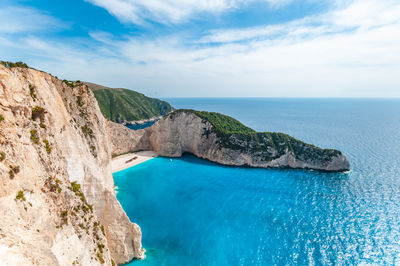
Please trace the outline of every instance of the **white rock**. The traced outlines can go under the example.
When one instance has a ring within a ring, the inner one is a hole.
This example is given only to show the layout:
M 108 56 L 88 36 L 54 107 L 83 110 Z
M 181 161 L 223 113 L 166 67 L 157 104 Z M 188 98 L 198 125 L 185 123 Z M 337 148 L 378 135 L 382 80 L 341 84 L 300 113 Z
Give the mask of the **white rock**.
M 105 265 L 111 265 L 111 259 L 120 264 L 142 257 L 141 234 L 139 226 L 130 222 L 115 196 L 111 167 L 111 150 L 106 129 L 106 121 L 102 115 L 92 92 L 84 86 L 71 88 L 61 81 L 46 73 L 30 69 L 14 68 L 6 68 L 0 65 L 0 113 L 6 119 L 0 123 L 0 152 L 5 152 L 6 158 L 0 164 L 0 261 L 8 265 L 71 265 L 75 260 L 82 265 L 98 265 L 100 260 L 98 256 L 100 244 L 105 244 L 101 254 Z M 42 122 L 31 120 L 31 109 L 36 106 L 44 107 L 45 111 Z M 80 195 L 70 190 L 70 183 L 75 181 L 80 184 L 87 203 L 82 202 Z M 11 179 L 9 174 L 10 166 L 19 166 L 20 171 Z M 31 140 L 31 130 L 35 130 L 39 143 L 35 144 Z M 67 211 L 67 222 L 61 226 L 63 222 L 62 211 Z M 24 191 L 24 199 L 15 199 L 19 191 Z M 49 155 L 46 151 L 45 138 L 51 149 Z M 97 221 L 104 226 L 105 236 L 101 231 L 101 226 L 96 226 Z M 30 86 L 34 88 L 35 97 L 30 96 Z M 89 212 L 88 204 L 92 204 L 94 213 Z

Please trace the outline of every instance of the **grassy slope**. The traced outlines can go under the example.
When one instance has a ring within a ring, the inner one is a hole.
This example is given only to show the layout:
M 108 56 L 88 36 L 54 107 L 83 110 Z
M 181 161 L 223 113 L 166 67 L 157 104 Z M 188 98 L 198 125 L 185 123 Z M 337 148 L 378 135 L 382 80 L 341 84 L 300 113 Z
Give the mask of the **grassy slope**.
M 269 156 L 264 154 L 266 160 L 271 160 L 279 157 L 285 153 L 287 149 L 293 152 L 296 157 L 302 160 L 313 161 L 317 160 L 323 162 L 329 161 L 332 156 L 340 155 L 341 151 L 330 149 L 322 149 L 310 144 L 305 143 L 286 134 L 273 132 L 257 132 L 251 128 L 247 127 L 237 120 L 225 115 L 213 112 L 208 112 L 182 109 L 174 112 L 171 115 L 181 112 L 190 112 L 195 114 L 203 119 L 213 125 L 213 129 L 220 141 L 221 146 L 227 148 L 244 151 L 252 153 L 261 152 L 266 153 L 267 148 L 272 147 L 278 152 L 276 156 Z M 204 132 L 205 136 L 212 132 Z
M 152 98 L 150 98 L 140 93 L 131 90 L 123 89 L 113 89 L 90 83 L 85 83 L 88 87 L 92 89 L 102 112 L 105 117 L 115 122 L 131 121 L 148 119 L 169 113 L 173 109 L 167 102 Z
M 148 119 L 169 113 L 173 108 L 167 102 L 152 98 L 147 97 L 140 93 L 125 89 L 114 89 L 88 82 L 84 82 L 94 93 L 102 112 L 105 117 L 115 122 L 119 122 L 141 120 Z M 20 62 L 15 63 L 6 61 L 0 61 L 0 64 L 9 68 L 14 67 L 29 68 L 26 63 Z M 73 81 L 63 80 L 66 85 L 72 88 L 83 83 L 79 81 Z

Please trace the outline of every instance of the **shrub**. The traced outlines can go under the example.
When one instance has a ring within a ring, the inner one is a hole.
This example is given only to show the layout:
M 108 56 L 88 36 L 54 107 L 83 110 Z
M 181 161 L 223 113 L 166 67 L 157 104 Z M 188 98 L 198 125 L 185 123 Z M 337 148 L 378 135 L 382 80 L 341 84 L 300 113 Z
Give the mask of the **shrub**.
M 49 189 L 50 192 L 56 192 L 61 193 L 61 189 L 59 183 L 56 182 L 58 181 L 55 181 L 50 175 L 45 182 L 45 186 Z
M 45 145 L 46 152 L 49 154 L 51 153 L 52 148 L 51 148 L 47 139 L 44 139 L 43 142 Z
M 35 90 L 35 87 L 31 85 L 29 85 L 30 95 L 34 101 L 35 100 L 37 99 L 37 98 Z
M 7 61 L 0 61 L 0 64 L 4 65 L 6 67 L 10 67 L 8 68 L 15 67 L 28 68 L 28 65 L 25 63 L 20 61 L 15 63 Z
M 104 264 L 105 262 L 103 257 L 101 253 L 100 254 L 98 251 L 97 256 L 101 264 Z
M 31 111 L 32 113 L 32 119 L 35 120 L 40 117 L 41 121 L 45 112 L 45 109 L 44 108 L 39 106 L 34 106 L 36 107 L 33 107 Z
M 15 177 L 15 173 L 11 170 L 9 170 L 8 175 L 9 173 L 9 178 L 12 179 Z
M 4 161 L 6 157 L 5 153 L 4 152 L 0 152 L 0 162 Z
M 68 210 L 63 210 L 65 211 L 62 211 L 60 215 L 62 219 L 62 223 L 65 224 L 67 223 L 68 219 Z
M 92 138 L 94 137 L 92 129 L 87 125 L 85 125 L 81 127 L 81 129 L 84 135 L 87 137 L 90 136 L 88 137 Z
M 99 249 L 100 253 L 103 253 L 103 250 L 105 246 L 105 245 L 101 243 L 97 245 L 98 249 Z
M 17 61 L 14 65 L 16 66 L 14 67 L 28 68 L 28 65 L 25 63 L 20 61 L 18 63 Z
M 9 167 L 10 169 L 8 173 L 9 173 L 10 180 L 11 179 L 13 179 L 17 173 L 18 174 L 20 171 L 20 167 L 18 166 L 14 166 L 10 165 Z
M 48 128 L 47 127 L 44 123 L 40 123 L 40 127 L 44 129 Z
M 73 88 L 74 88 L 74 86 L 73 82 L 69 81 L 64 79 L 63 81 L 68 87 Z
M 4 121 L 5 120 L 4 116 L 0 114 L 0 122 Z
M 39 137 L 37 135 L 37 130 L 33 129 L 31 131 L 30 129 L 30 134 L 31 134 L 30 138 L 33 143 L 35 144 L 39 144 Z
M 90 145 L 90 150 L 92 155 L 96 158 L 97 158 L 96 147 L 94 145 Z
M 83 210 L 85 214 L 89 212 L 89 208 L 85 205 L 82 205 L 82 210 Z M 84 201 L 84 198 L 81 198 L 82 201 Z
M 86 203 L 86 199 L 83 192 L 81 190 L 81 186 L 74 181 L 75 182 L 71 182 L 71 185 L 70 190 L 72 190 L 76 195 L 80 197 L 81 201 L 84 203 Z M 90 208 L 84 205 L 82 205 L 82 210 L 86 213 L 88 212 Z
M 21 190 L 19 191 L 18 192 L 15 199 L 18 200 L 26 201 L 24 200 L 26 200 L 24 196 L 24 192 Z
M 81 96 L 77 96 L 77 98 L 76 102 L 79 107 L 82 107 L 83 105 L 82 101 L 82 97 Z
M 71 182 L 71 190 L 76 193 L 79 192 L 80 192 L 80 184 L 76 184 L 78 183 L 75 181 L 73 182 Z
M 11 170 L 16 174 L 18 174 L 20 171 L 20 167 L 18 166 L 10 166 Z

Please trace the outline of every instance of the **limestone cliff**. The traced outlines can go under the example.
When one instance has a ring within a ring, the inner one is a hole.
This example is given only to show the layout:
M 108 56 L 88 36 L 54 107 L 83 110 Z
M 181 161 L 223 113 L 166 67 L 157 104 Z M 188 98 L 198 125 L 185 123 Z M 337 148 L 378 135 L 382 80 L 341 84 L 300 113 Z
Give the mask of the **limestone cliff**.
M 92 92 L 84 84 L 61 81 L 46 73 L 27 68 L 7 68 L 0 64 L 0 233 L 0 261 L 7 265 L 101 265 L 121 264 L 142 256 L 141 233 L 139 226 L 130 222 L 115 196 L 110 161 L 111 157 L 109 140 L 106 134 L 106 121 L 102 115 Z
M 154 150 L 158 155 L 169 157 L 179 157 L 184 153 L 190 153 L 205 159 L 226 165 L 259 167 L 263 168 L 276 167 L 283 167 L 320 170 L 327 171 L 348 171 L 350 166 L 346 158 L 340 151 L 328 149 L 322 149 L 295 139 L 285 134 L 280 133 L 256 132 L 237 121 L 229 117 L 214 113 L 200 112 L 192 110 L 177 110 L 154 124 L 153 126 L 144 130 L 133 131 L 122 129 L 120 125 L 108 126 L 108 130 L 118 132 L 118 139 L 111 138 L 113 153 L 123 152 L 147 149 Z M 123 143 L 130 143 L 124 146 Z
M 112 156 L 115 156 L 130 152 L 144 150 L 152 150 L 152 147 L 151 147 L 147 137 L 148 133 L 147 131 L 142 129 L 140 130 L 132 130 L 121 124 L 110 121 L 107 121 L 106 127 L 107 129 L 107 134 L 109 137 L 111 152 Z

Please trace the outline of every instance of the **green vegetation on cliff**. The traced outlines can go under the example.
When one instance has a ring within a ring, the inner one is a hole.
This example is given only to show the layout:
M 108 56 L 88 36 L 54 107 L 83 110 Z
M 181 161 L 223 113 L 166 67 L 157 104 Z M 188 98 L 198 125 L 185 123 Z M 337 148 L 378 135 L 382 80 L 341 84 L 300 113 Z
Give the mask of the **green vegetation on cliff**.
M 15 67 L 28 68 L 28 65 L 26 63 L 22 62 L 17 62 L 13 63 L 15 62 L 4 61 L 0 61 L 0 65 L 1 64 L 6 67 L 11 67 L 9 68 Z
M 127 89 L 114 89 L 91 83 L 84 83 L 93 91 L 102 112 L 105 117 L 112 121 L 117 122 L 132 121 L 143 120 L 168 114 L 173 109 L 169 103 L 158 99 L 148 97 L 143 94 Z
M 286 153 L 286 151 L 291 151 L 296 158 L 307 161 L 329 162 L 333 156 L 341 155 L 341 151 L 330 149 L 322 149 L 311 144 L 307 144 L 288 135 L 283 133 L 271 132 L 258 132 L 244 125 L 234 118 L 218 113 L 183 109 L 179 109 L 170 114 L 171 118 L 180 113 L 192 113 L 203 119 L 204 122 L 208 122 L 213 126 L 211 130 L 206 130 L 202 133 L 207 136 L 212 133 L 215 133 L 219 140 L 221 147 L 248 153 L 255 153 L 262 154 L 265 160 L 269 161 L 280 157 Z
M 228 134 L 238 133 L 239 134 L 251 134 L 256 132 L 256 131 L 242 124 L 242 123 L 235 119 L 226 115 L 220 114 L 220 113 L 201 111 L 194 111 L 194 113 L 198 116 L 211 123 L 217 131 Z

